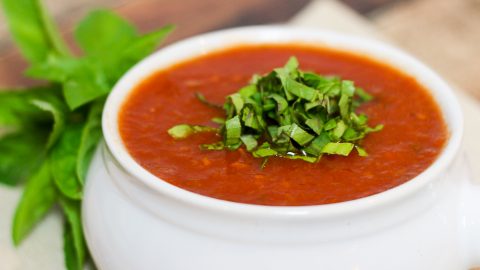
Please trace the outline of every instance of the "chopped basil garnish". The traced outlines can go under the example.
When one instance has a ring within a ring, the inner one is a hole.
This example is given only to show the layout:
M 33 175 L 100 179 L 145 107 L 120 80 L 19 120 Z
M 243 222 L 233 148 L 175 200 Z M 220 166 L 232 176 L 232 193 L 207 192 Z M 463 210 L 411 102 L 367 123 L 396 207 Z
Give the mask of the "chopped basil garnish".
M 299 70 L 299 63 L 295 57 L 291 57 L 283 68 L 277 68 L 265 76 L 254 75 L 250 84 L 242 88 L 237 92 L 228 96 L 224 105 L 225 118 L 216 118 L 211 120 L 221 126 L 217 129 L 210 127 L 181 124 L 171 128 L 168 132 L 174 139 L 183 139 L 194 133 L 216 131 L 223 137 L 223 141 L 212 144 L 201 145 L 201 149 L 210 150 L 237 149 L 243 145 L 254 157 L 264 158 L 263 167 L 269 157 L 275 156 L 290 159 L 298 159 L 313 163 L 318 161 L 323 154 L 348 156 L 355 147 L 359 156 L 367 156 L 367 151 L 358 144 L 368 133 L 380 131 L 383 125 L 373 127 L 367 126 L 368 118 L 363 114 L 358 114 L 354 111 L 361 103 L 369 101 L 374 98 L 364 90 L 355 86 L 354 82 L 336 77 L 323 76 L 318 74 Z M 197 98 L 206 105 L 218 107 L 205 99 L 202 94 L 196 93 Z
M 196 92 L 195 95 L 199 101 L 208 106 L 215 108 L 222 108 L 222 106 L 220 105 L 209 102 L 203 95 L 202 93 Z
M 193 134 L 201 132 L 217 132 L 218 130 L 217 128 L 205 126 L 181 124 L 173 127 L 168 130 L 169 135 L 174 138 L 177 139 L 183 139 L 188 137 Z

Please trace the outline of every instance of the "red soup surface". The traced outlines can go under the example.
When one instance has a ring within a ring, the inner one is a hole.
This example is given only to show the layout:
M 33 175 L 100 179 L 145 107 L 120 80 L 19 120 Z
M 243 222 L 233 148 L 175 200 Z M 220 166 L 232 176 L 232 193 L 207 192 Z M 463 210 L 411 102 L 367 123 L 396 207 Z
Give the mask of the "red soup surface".
M 189 191 L 220 199 L 251 204 L 292 206 L 327 204 L 357 199 L 384 191 L 408 181 L 426 169 L 437 157 L 442 150 L 448 135 L 440 110 L 428 92 L 414 79 L 389 66 L 358 55 L 327 49 L 295 45 L 256 45 L 235 47 L 196 58 L 157 72 L 140 83 L 132 92 L 121 109 L 119 119 L 120 133 L 129 152 L 138 163 L 152 173 L 167 182 Z M 235 151 L 204 151 L 199 148 L 200 144 L 220 141 L 219 135 L 204 133 L 195 135 L 183 140 L 173 140 L 166 131 L 174 125 L 184 123 L 206 125 L 216 125 L 211 122 L 212 117 L 223 117 L 223 111 L 203 105 L 193 94 L 200 91 L 210 101 L 223 104 L 225 97 L 247 84 L 253 74 L 262 74 L 284 65 L 290 56 L 296 56 L 300 63 L 300 68 L 326 75 L 338 75 L 355 83 L 374 95 L 375 99 L 362 105 L 358 110 L 368 115 L 370 125 L 385 124 L 382 131 L 367 135 L 362 144 L 369 153 L 369 157 L 360 157 L 353 151 L 348 157 L 325 156 L 317 163 L 312 164 L 298 160 L 271 158 L 264 169 L 259 168 L 262 160 L 254 158 L 243 149 Z

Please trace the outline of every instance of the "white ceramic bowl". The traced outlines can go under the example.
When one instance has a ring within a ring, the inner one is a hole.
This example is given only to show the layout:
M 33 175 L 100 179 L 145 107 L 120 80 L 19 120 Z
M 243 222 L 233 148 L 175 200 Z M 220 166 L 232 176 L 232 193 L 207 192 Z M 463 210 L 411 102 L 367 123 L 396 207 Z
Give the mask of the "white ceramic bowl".
M 341 35 L 336 33 L 280 26 L 261 27 L 249 27 L 220 31 L 187 39 L 162 49 L 135 66 L 117 83 L 107 101 L 103 116 L 103 130 L 106 144 L 98 149 L 89 172 L 83 206 L 83 218 L 87 241 L 96 263 L 103 270 L 144 269 L 218 270 L 271 269 L 366 269 L 370 270 L 399 269 L 467 269 L 475 264 L 480 265 L 480 203 L 480 188 L 471 184 L 460 154 L 463 121 L 459 105 L 451 89 L 439 76 L 411 56 L 380 42 Z M 410 181 L 384 192 L 357 200 L 327 205 L 286 207 L 250 205 L 225 201 L 203 196 L 181 189 L 161 180 L 139 165 L 129 154 L 120 137 L 118 126 L 119 108 L 136 85 L 154 72 L 186 59 L 238 44 L 259 44 L 264 43 L 302 43 L 356 52 L 387 63 L 414 77 L 431 92 L 442 111 L 450 133 L 448 143 L 436 161 L 425 171 Z

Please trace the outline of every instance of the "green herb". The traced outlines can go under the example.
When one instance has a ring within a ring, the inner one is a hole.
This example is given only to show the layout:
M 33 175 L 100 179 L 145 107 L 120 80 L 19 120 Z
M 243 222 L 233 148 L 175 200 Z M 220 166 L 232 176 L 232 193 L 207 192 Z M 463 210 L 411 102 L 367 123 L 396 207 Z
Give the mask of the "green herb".
M 51 169 L 51 173 L 57 188 L 61 191 L 62 194 L 71 199 L 78 200 L 82 198 L 82 185 L 76 174 L 77 159 L 83 125 L 80 123 L 76 123 L 68 126 L 62 134 L 58 141 L 50 152 L 48 161 Z
M 168 130 L 169 135 L 176 139 L 183 139 L 188 137 L 193 134 L 203 132 L 207 132 L 218 131 L 218 129 L 216 128 L 205 126 L 181 124 L 183 125 L 179 125 L 175 126 Z
M 81 215 L 81 209 L 80 202 L 78 201 L 69 200 L 68 198 L 60 198 L 59 202 L 64 213 L 66 219 L 64 227 L 64 242 L 65 262 L 68 269 L 75 269 L 82 270 L 85 259 L 87 255 L 87 251 L 82 228 Z
M 134 26 L 112 12 L 104 10 L 95 11 L 89 14 L 79 23 L 74 32 L 78 47 L 83 51 L 83 55 L 76 57 L 72 54 L 39 0 L 1 0 L 6 19 L 15 42 L 30 65 L 26 72 L 26 76 L 47 81 L 47 86 L 19 90 L 15 89 L 0 91 L 0 183 L 14 185 L 25 182 L 25 188 L 15 213 L 12 229 L 13 242 L 18 245 L 51 209 L 57 203 L 65 217 L 64 237 L 65 266 L 69 269 L 82 269 L 86 261 L 89 257 L 82 230 L 80 208 L 86 173 L 94 151 L 101 137 L 101 114 L 106 96 L 119 78 L 134 64 L 152 52 L 174 27 L 168 26 L 144 35 L 140 34 Z
M 212 103 L 207 100 L 202 93 L 198 92 L 196 92 L 195 95 L 199 101 L 203 103 L 208 106 L 215 108 L 222 108 L 222 106 L 217 104 Z
M 33 174 L 29 178 L 15 213 L 12 230 L 12 235 L 15 246 L 19 244 L 39 221 L 42 219 L 55 203 L 57 199 L 57 191 L 53 182 L 50 169 L 47 163 L 43 163 L 43 165 Z
M 77 154 L 76 163 L 76 171 L 78 179 L 83 186 L 85 179 L 89 164 L 92 158 L 98 142 L 102 138 L 101 121 L 101 116 L 103 109 L 104 101 L 105 100 L 101 99 L 94 102 L 91 106 L 85 121 L 80 139 L 80 143 Z
M 319 161 L 323 154 L 348 156 L 355 147 L 359 156 L 368 156 L 367 152 L 360 145 L 363 138 L 369 133 L 381 130 L 384 126 L 368 127 L 368 116 L 354 112 L 361 103 L 369 101 L 374 98 L 362 89 L 355 86 L 353 82 L 335 77 L 330 77 L 300 70 L 298 61 L 295 57 L 291 57 L 283 68 L 277 68 L 264 76 L 254 75 L 250 84 L 228 96 L 223 106 L 225 113 L 225 120 L 215 122 L 221 125 L 218 130 L 211 128 L 196 129 L 196 132 L 190 131 L 194 126 L 184 124 L 172 127 L 169 132 L 174 139 L 183 139 L 195 133 L 216 131 L 223 137 L 223 141 L 212 144 L 202 145 L 202 149 L 211 150 L 219 150 L 224 149 L 235 150 L 243 145 L 255 157 L 265 159 L 261 166 L 264 167 L 268 158 L 274 156 L 290 159 L 297 159 L 312 163 Z M 197 94 L 198 99 L 207 105 L 211 104 L 201 94 Z M 186 129 L 190 132 L 182 132 L 181 136 L 170 131 Z
M 5 15 L 13 37 L 24 56 L 28 60 L 32 63 L 40 63 L 47 59 L 49 55 L 69 55 L 67 47 L 58 33 L 52 21 L 46 13 L 39 1 L 25 0 L 20 1 L 10 0 L 2 0 Z

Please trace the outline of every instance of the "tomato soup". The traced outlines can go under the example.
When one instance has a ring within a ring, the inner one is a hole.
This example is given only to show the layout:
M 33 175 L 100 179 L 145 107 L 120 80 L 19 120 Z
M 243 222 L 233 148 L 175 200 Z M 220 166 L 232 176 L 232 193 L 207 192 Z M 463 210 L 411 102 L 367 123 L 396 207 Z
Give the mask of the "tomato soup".
M 382 192 L 406 182 L 422 172 L 435 160 L 445 145 L 448 133 L 440 110 L 428 92 L 413 78 L 387 65 L 377 62 L 366 57 L 333 50 L 296 45 L 245 45 L 205 55 L 173 66 L 155 73 L 137 85 L 121 108 L 119 122 L 121 136 L 129 152 L 139 164 L 162 180 L 184 189 L 210 197 L 249 204 L 289 206 L 329 204 L 357 199 Z M 253 74 L 263 74 L 283 65 L 290 56 L 297 56 L 301 69 L 325 75 L 334 75 L 350 80 L 374 96 L 373 100 L 363 104 L 358 110 L 369 117 L 369 125 L 384 124 L 383 131 L 368 134 L 361 144 L 370 154 L 363 158 L 353 152 L 347 157 L 324 155 L 319 162 L 311 164 L 300 160 L 291 160 L 272 157 L 265 168 L 261 168 L 262 159 L 255 158 L 242 148 L 235 151 L 202 151 L 198 145 L 220 141 L 220 137 L 213 133 L 200 133 L 183 140 L 174 140 L 166 131 L 173 126 L 182 123 L 216 126 L 210 121 L 214 117 L 223 117 L 223 111 L 203 104 L 194 95 L 199 91 L 210 101 L 223 104 L 225 97 L 247 84 Z

